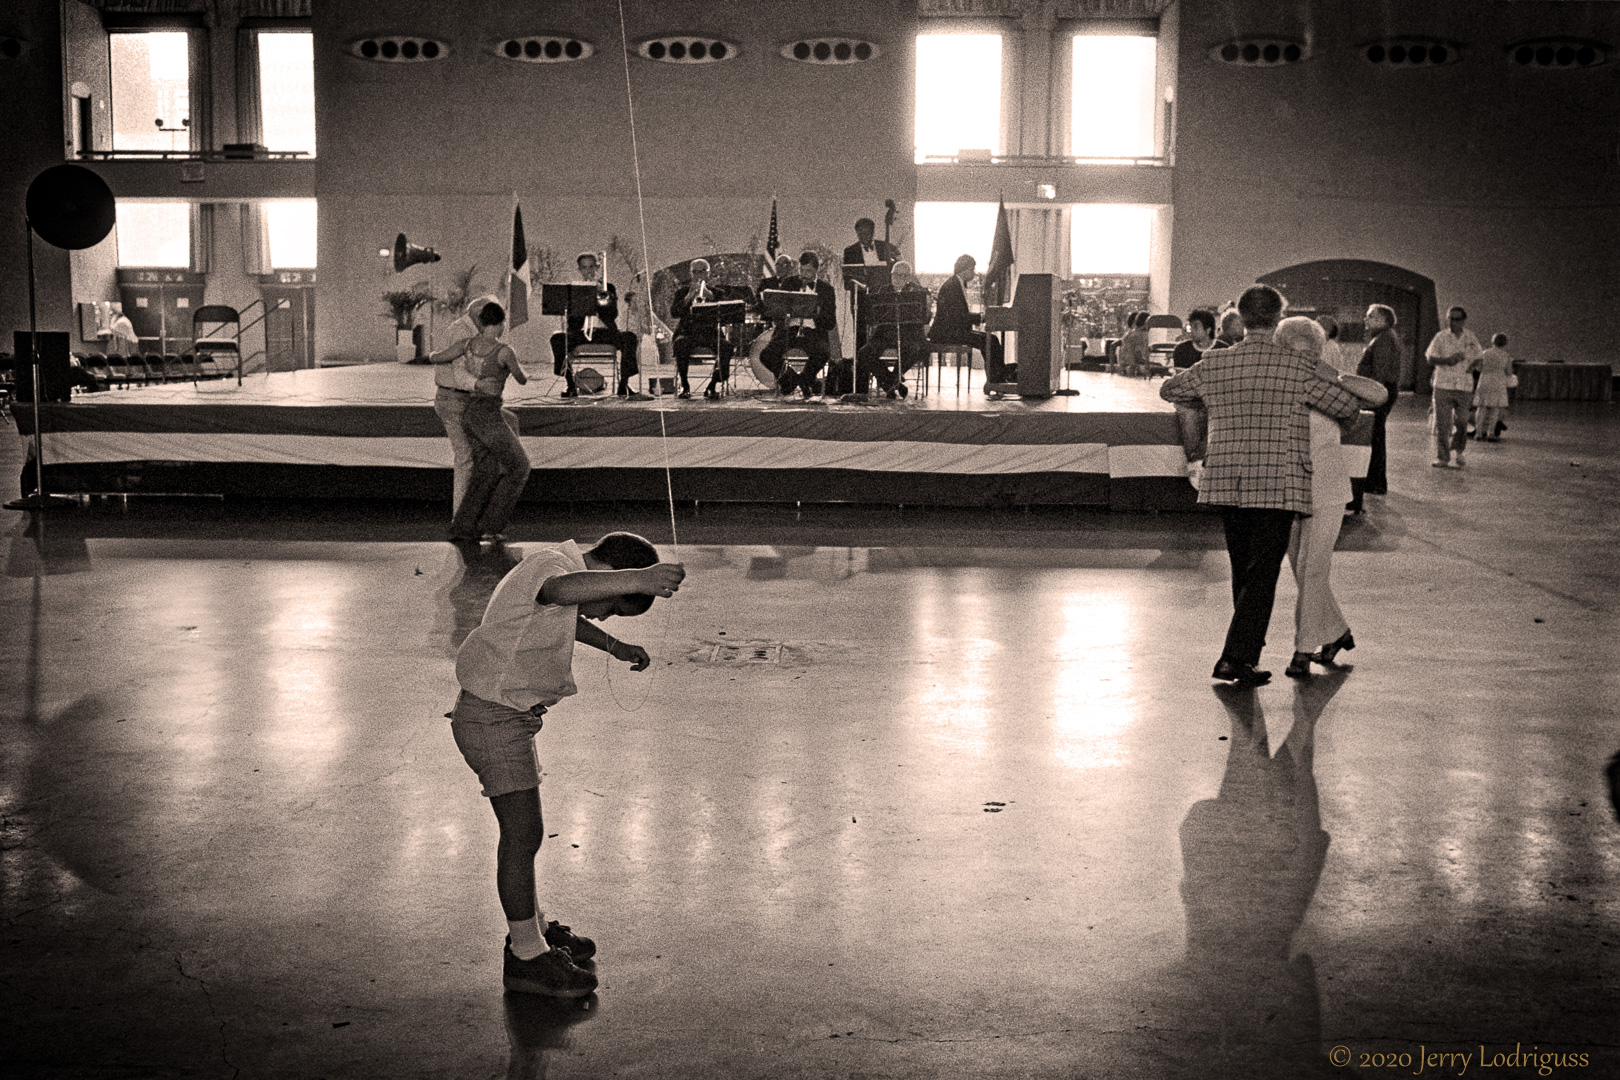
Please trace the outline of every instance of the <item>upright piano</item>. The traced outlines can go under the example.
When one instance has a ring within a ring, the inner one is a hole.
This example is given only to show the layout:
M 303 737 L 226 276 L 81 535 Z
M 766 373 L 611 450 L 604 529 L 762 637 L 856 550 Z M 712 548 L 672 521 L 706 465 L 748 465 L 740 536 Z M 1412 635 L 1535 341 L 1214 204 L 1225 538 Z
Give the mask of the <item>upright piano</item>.
M 987 384 L 987 391 L 1037 398 L 1053 396 L 1059 390 L 1063 365 L 1061 322 L 1062 295 L 1058 276 L 1048 273 L 1030 273 L 1017 276 L 1011 305 L 987 307 L 983 327 L 990 332 L 1010 332 L 1015 334 L 1014 348 L 1006 351 L 1008 362 L 1016 360 L 1018 372 L 1017 382 Z

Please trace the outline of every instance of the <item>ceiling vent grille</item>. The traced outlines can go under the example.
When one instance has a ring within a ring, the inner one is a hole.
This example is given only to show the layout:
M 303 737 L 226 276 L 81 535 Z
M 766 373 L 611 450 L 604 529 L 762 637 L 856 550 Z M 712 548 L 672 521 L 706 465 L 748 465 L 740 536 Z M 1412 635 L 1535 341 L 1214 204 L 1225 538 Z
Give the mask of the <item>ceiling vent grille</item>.
M 450 47 L 447 43 L 436 40 L 405 36 L 387 36 L 361 39 L 351 43 L 349 50 L 352 55 L 362 59 L 384 63 L 415 63 L 439 60 L 449 55 Z
M 840 65 L 860 63 L 874 59 L 881 55 L 881 47 L 872 41 L 837 37 L 801 39 L 781 46 L 780 53 L 784 58 L 815 65 Z
M 1431 67 L 1458 63 L 1463 57 L 1463 48 L 1456 43 L 1437 39 L 1404 37 L 1383 40 L 1366 44 L 1360 48 L 1361 55 L 1368 63 L 1388 67 Z
M 530 63 L 564 63 L 586 59 L 594 55 L 595 49 L 592 43 L 576 38 L 559 35 L 536 35 L 503 40 L 492 46 L 495 54 L 509 60 Z
M 1611 60 L 1611 49 L 1606 45 L 1593 40 L 1565 38 L 1544 38 L 1515 43 L 1507 47 L 1507 55 L 1511 64 L 1517 67 L 1545 69 L 1578 69 L 1599 66 Z
M 1282 67 L 1302 62 L 1311 56 L 1309 44 L 1295 40 L 1270 37 L 1237 39 L 1213 46 L 1208 54 L 1212 60 L 1236 66 L 1257 67 Z
M 721 62 L 735 58 L 740 50 L 735 43 L 706 36 L 672 35 L 641 41 L 637 48 L 638 54 L 646 59 L 658 62 L 678 64 L 701 64 Z

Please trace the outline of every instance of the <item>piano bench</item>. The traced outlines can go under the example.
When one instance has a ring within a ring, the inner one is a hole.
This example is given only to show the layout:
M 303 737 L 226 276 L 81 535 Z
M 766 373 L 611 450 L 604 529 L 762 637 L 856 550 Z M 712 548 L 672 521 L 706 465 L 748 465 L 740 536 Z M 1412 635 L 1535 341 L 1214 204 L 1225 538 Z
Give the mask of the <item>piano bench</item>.
M 953 358 L 957 375 L 957 390 L 961 388 L 962 371 L 964 367 L 971 371 L 974 346 L 965 344 L 936 344 L 930 346 L 930 354 L 938 354 L 941 370 L 945 367 L 948 358 Z M 941 374 L 941 385 L 943 388 L 943 378 Z

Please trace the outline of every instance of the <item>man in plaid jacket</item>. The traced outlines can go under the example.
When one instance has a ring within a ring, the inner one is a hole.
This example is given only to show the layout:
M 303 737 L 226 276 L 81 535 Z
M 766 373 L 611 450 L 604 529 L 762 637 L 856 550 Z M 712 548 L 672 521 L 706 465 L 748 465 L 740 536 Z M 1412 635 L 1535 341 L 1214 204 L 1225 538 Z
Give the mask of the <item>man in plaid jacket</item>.
M 1161 386 L 1161 398 L 1176 404 L 1201 405 L 1208 411 L 1208 446 L 1198 500 L 1220 508 L 1231 566 L 1234 611 L 1214 678 L 1255 685 L 1269 681 L 1270 673 L 1258 669 L 1273 604 L 1275 588 L 1295 517 L 1312 513 L 1309 408 L 1340 420 L 1356 416 L 1361 402 L 1337 383 L 1337 371 L 1319 370 L 1316 361 L 1272 343 L 1271 335 L 1285 308 L 1284 298 L 1273 288 L 1257 285 L 1245 291 L 1237 307 L 1247 333 L 1242 342 L 1229 349 L 1209 351 L 1195 366 L 1178 372 Z

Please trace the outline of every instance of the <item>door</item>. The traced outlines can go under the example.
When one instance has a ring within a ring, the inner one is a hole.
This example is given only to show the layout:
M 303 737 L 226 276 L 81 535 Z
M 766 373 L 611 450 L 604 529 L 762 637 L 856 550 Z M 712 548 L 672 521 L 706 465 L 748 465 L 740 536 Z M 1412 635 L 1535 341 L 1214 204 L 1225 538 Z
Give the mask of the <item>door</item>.
M 1258 280 L 1279 289 L 1288 300 L 1288 313 L 1330 314 L 1340 325 L 1340 341 L 1351 346 L 1365 342 L 1365 311 L 1370 304 L 1384 304 L 1396 311 L 1396 330 L 1402 342 L 1400 388 L 1428 392 L 1429 368 L 1419 359 L 1438 325 L 1433 281 L 1397 267 L 1358 260 L 1329 260 L 1287 268 L 1264 275 Z

